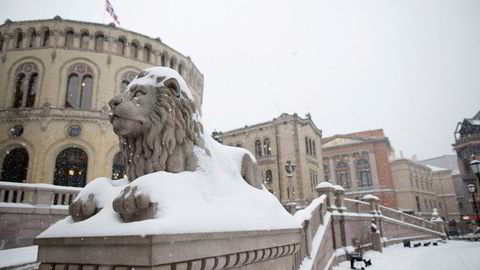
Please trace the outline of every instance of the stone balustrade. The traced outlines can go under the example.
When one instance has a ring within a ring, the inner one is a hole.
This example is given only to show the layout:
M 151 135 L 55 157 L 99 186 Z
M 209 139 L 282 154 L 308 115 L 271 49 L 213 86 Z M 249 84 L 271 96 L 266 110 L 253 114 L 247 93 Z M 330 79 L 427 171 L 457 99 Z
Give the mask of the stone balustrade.
M 72 202 L 81 189 L 76 187 L 66 187 L 47 184 L 30 184 L 6 182 L 0 181 L 0 202 L 7 203 L 17 203 L 28 204 L 36 206 L 68 205 Z

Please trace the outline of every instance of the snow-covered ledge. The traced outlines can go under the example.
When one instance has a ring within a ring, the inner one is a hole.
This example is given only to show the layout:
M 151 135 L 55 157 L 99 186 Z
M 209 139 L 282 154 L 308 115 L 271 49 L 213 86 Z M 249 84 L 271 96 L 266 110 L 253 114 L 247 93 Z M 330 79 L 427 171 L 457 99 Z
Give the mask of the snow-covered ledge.
M 68 263 L 68 269 L 91 269 L 122 266 L 163 269 L 221 269 L 251 265 L 249 269 L 290 269 L 294 263 L 294 255 L 300 248 L 300 229 L 288 229 L 287 230 L 253 231 L 181 234 L 136 236 L 88 237 L 37 239 L 36 243 L 40 246 L 38 256 L 39 261 L 44 261 L 39 269 L 66 269 Z

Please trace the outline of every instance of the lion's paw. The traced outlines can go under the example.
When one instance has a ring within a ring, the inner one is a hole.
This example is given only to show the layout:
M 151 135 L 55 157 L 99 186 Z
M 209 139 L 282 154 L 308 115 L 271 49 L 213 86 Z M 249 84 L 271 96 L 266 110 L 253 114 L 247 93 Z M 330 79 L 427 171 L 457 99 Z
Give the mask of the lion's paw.
M 137 186 L 132 187 L 127 186 L 117 198 L 113 202 L 113 207 L 114 211 L 118 213 L 123 221 L 126 222 L 140 221 L 154 218 L 157 208 L 157 204 L 150 201 L 150 197 L 146 194 L 143 193 L 135 194 L 137 190 Z
M 86 201 L 82 200 L 83 199 L 78 199 L 69 206 L 69 213 L 72 217 L 75 222 L 77 222 L 82 221 L 89 218 L 94 215 L 98 212 L 98 207 L 97 209 L 96 203 L 94 199 L 94 194 L 89 194 L 89 195 Z

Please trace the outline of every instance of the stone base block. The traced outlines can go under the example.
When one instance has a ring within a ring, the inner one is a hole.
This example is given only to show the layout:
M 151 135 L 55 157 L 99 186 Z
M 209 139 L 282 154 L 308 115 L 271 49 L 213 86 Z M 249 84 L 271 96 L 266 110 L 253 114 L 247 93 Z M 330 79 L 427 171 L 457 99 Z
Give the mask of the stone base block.
M 286 230 L 252 231 L 184 234 L 135 236 L 84 237 L 66 238 L 44 238 L 36 239 L 35 243 L 39 246 L 38 259 L 41 264 L 40 269 L 51 270 L 59 269 L 63 270 L 88 269 L 97 270 L 104 269 L 116 270 L 133 268 L 138 269 L 155 269 L 159 270 L 170 269 L 201 269 L 205 270 L 212 269 L 264 269 L 291 270 L 294 264 L 294 256 L 300 249 L 301 234 L 299 229 L 287 229 Z

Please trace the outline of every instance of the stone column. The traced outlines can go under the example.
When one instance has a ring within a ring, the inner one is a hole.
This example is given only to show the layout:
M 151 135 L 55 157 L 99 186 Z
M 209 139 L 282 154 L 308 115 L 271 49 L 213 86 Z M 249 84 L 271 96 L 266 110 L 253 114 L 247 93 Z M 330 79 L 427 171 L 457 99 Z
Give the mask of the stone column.
M 358 189 L 357 176 L 355 165 L 355 161 L 352 154 L 349 154 L 348 158 L 349 158 L 350 177 L 351 182 L 350 189 L 351 190 L 356 190 Z
M 318 196 L 322 196 L 320 195 L 324 194 L 326 195 L 326 202 L 327 210 L 330 211 L 336 210 L 334 192 L 334 188 L 332 184 L 328 182 L 322 182 L 317 185 L 316 190 L 318 194 Z
M 345 192 L 343 188 L 344 187 L 338 186 L 340 185 L 336 185 L 334 186 L 335 204 L 336 206 L 338 211 L 343 212 L 346 210 L 345 204 L 344 201 L 344 196 Z

